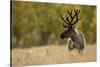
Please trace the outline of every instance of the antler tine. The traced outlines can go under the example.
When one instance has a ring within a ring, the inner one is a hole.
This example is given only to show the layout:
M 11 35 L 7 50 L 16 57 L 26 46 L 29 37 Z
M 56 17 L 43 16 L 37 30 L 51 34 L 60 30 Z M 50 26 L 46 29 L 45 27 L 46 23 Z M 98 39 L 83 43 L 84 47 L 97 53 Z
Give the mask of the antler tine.
M 66 19 L 71 25 L 71 23 L 73 20 L 72 13 L 73 9 L 70 11 L 67 10 L 68 13 L 71 19 L 71 22 L 68 18 L 67 16 Z
M 72 26 L 77 23 L 80 19 L 79 19 L 73 23 Z
M 78 17 L 79 12 L 80 14 L 80 10 L 77 9 L 76 11 L 74 8 L 75 13 L 74 18 L 76 15 L 76 20 L 72 25 L 72 26 L 77 23 L 80 19 Z
M 74 17 L 80 13 L 80 10 L 77 9 L 77 10 L 74 9 L 75 14 Z
M 67 11 L 71 18 L 72 16 L 72 14 L 73 8 L 69 13 L 68 9 Z
M 67 22 L 63 17 L 61 13 L 61 18 L 66 24 L 70 24 L 68 23 Z
M 68 28 L 68 26 L 66 26 L 63 22 L 62 24 L 64 28 Z
M 71 24 L 69 19 L 67 15 L 66 20 L 66 21 L 70 22 L 68 23 Z
M 69 15 L 71 20 L 70 19 L 70 23 L 71 25 L 75 16 L 73 16 L 73 9 L 70 10 L 72 11 L 68 11 L 67 9 L 67 11 Z

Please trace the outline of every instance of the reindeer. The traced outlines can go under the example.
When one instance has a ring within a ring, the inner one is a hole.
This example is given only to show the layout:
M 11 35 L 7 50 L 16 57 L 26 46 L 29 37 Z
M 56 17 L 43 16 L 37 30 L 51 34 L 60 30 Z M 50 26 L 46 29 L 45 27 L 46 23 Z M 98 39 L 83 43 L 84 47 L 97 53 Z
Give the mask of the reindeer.
M 63 27 L 67 29 L 67 30 L 63 32 L 60 36 L 61 39 L 68 38 L 69 38 L 68 43 L 68 50 L 71 51 L 74 49 L 78 49 L 79 53 L 82 53 L 82 51 L 84 48 L 85 43 L 85 39 L 83 33 L 80 31 L 78 31 L 74 28 L 76 28 L 76 25 L 75 25 L 80 19 L 78 15 L 79 15 L 80 11 L 81 10 L 75 9 L 73 9 L 69 11 L 67 9 L 67 13 L 68 13 L 66 17 L 64 18 L 61 13 L 61 19 L 65 22 L 61 24 L 63 25 Z

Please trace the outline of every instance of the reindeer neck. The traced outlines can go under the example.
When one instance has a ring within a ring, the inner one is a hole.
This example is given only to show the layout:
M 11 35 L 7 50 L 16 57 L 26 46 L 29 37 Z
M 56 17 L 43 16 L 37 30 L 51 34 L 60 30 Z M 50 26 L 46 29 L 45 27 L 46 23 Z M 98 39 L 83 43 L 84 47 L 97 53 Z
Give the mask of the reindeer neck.
M 74 41 L 78 40 L 77 39 L 77 35 L 78 36 L 76 29 L 73 33 L 72 37 L 71 35 L 71 40 Z

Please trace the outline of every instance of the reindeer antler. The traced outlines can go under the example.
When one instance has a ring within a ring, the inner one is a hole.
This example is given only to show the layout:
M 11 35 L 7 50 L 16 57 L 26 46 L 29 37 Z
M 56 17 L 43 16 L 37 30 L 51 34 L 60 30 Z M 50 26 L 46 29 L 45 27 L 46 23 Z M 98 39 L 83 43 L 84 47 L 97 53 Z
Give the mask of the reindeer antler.
M 66 16 L 66 21 L 63 17 L 61 13 L 61 18 L 67 25 L 67 26 L 63 24 L 64 27 L 70 27 L 76 24 L 80 19 L 79 20 L 78 16 L 80 12 L 80 10 L 76 9 L 71 9 L 69 12 L 67 9 L 67 13 L 68 13 L 70 17 Z M 76 19 L 74 22 L 75 17 Z M 70 19 L 70 20 L 69 21 L 69 19 Z
M 61 19 L 67 24 L 69 24 L 63 17 L 61 13 Z
M 70 24 L 63 18 L 62 14 L 60 15 L 62 20 L 68 25 Z M 62 22 L 63 27 L 67 28 L 69 26 L 67 26 L 63 23 Z
M 72 26 L 77 23 L 80 19 L 79 17 L 78 19 L 78 15 L 80 12 L 81 11 L 77 9 L 76 11 L 74 8 L 75 13 L 74 18 L 76 15 L 76 20 L 72 25 Z

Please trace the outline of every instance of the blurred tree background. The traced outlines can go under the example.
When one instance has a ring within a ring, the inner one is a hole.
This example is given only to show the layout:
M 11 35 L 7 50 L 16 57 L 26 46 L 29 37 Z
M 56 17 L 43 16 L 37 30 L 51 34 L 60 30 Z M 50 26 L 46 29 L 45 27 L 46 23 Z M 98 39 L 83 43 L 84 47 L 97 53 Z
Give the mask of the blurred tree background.
M 62 23 L 63 22 L 60 17 L 60 14 L 66 15 L 66 10 L 69 10 L 75 8 L 75 9 L 79 9 L 81 12 L 80 11 L 80 16 L 81 20 L 77 23 L 77 29 L 82 31 L 83 32 L 86 39 L 86 41 L 88 44 L 92 44 L 96 43 L 96 6 L 92 6 L 80 5 L 62 4 L 52 3 L 53 4 L 49 3 L 44 3 L 34 2 L 18 1 L 12 1 L 12 7 L 11 5 L 12 10 L 11 19 L 12 17 L 11 23 L 12 21 L 12 45 L 11 43 L 12 48 L 19 47 L 27 47 L 45 45 L 62 45 L 67 44 L 67 40 L 65 39 L 66 40 L 61 40 L 59 37 L 61 33 L 65 30 L 67 30 L 63 28 Z

